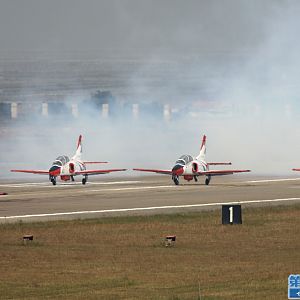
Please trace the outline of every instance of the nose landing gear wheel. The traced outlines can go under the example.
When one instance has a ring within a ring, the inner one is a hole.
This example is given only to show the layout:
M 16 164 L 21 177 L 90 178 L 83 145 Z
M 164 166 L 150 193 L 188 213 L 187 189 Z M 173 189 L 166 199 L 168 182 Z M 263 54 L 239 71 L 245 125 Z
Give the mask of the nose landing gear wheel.
M 56 179 L 55 178 L 51 178 L 51 181 L 54 186 L 56 185 Z
M 194 176 L 194 181 L 197 182 L 198 182 L 198 180 L 196 176 Z
M 172 177 L 172 181 L 173 180 L 175 185 L 179 185 L 179 176 L 175 175 L 173 175 Z

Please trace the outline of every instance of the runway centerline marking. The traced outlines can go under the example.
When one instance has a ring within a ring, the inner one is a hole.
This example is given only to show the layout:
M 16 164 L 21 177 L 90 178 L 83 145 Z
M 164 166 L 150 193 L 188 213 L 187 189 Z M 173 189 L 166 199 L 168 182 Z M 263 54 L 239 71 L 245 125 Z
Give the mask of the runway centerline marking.
M 109 213 L 121 212 L 140 211 L 159 210 L 179 208 L 188 208 L 201 207 L 218 206 L 228 204 L 248 204 L 263 203 L 280 202 L 295 201 L 299 201 L 300 198 L 283 198 L 281 199 L 275 199 L 253 200 L 242 201 L 226 202 L 222 202 L 204 203 L 200 204 L 180 205 L 161 206 L 151 207 L 124 208 L 116 209 L 97 210 L 91 211 L 78 211 L 68 212 L 48 213 L 34 214 L 30 215 L 8 216 L 0 217 L 0 220 L 34 218 L 51 217 L 58 216 L 79 215 L 86 214 Z

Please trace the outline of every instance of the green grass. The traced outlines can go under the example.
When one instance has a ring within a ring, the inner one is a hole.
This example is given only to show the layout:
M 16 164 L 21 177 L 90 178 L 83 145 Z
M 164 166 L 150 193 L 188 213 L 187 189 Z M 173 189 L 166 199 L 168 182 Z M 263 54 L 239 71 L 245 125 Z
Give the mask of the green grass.
M 300 205 L 243 209 L 243 225 L 221 225 L 220 211 L 167 215 L 106 218 L 85 220 L 6 224 L 0 225 L 0 299 L 194 299 L 198 299 L 199 282 L 201 299 L 287 299 L 287 278 L 290 273 L 300 273 Z M 164 236 L 176 233 L 177 239 L 175 246 L 167 248 L 163 245 Z M 34 242 L 23 245 L 22 238 L 23 234 L 34 234 Z

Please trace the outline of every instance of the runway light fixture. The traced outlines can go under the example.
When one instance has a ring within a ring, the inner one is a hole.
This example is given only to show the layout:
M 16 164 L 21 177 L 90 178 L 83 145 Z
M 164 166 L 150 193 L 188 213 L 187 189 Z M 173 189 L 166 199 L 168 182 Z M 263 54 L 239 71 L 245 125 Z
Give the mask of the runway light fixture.
M 165 247 L 171 247 L 175 245 L 176 237 L 176 235 L 169 235 L 165 237 L 165 242 L 164 240 Z
M 23 238 L 23 243 L 25 246 L 28 242 L 32 242 L 33 240 L 33 235 L 24 235 Z

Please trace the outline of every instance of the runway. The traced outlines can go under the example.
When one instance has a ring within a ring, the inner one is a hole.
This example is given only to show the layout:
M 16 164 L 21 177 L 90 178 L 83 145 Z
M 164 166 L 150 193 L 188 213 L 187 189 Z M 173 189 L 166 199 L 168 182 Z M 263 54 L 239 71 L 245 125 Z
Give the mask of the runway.
M 219 208 L 223 203 L 241 203 L 245 206 L 252 205 L 276 205 L 284 203 L 300 203 L 300 178 L 272 177 L 258 177 L 246 175 L 240 176 L 228 176 L 214 177 L 209 186 L 204 185 L 204 178 L 200 178 L 198 183 L 181 180 L 181 185 L 175 186 L 169 176 L 129 177 L 120 179 L 98 177 L 84 186 L 81 182 L 65 183 L 59 182 L 57 186 L 53 186 L 49 181 L 15 182 L 0 182 L 0 192 L 5 192 L 9 195 L 0 196 L 0 222 L 31 221 L 43 221 L 57 219 L 84 218 L 106 216 L 169 213 Z

